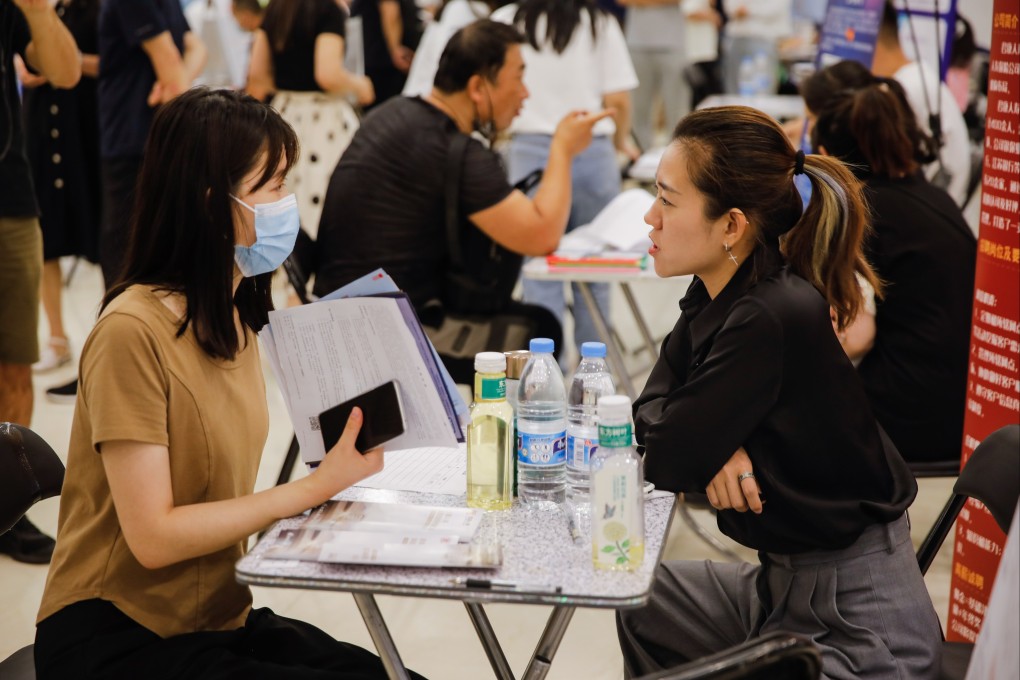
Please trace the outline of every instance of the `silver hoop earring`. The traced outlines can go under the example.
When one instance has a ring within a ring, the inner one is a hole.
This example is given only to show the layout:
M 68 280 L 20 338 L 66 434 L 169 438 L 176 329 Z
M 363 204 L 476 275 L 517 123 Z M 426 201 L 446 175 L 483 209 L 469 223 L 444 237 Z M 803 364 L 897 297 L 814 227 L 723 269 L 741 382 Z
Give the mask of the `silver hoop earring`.
M 739 266 L 738 260 L 734 255 L 732 251 L 732 247 L 728 244 L 724 243 L 723 246 L 730 260 L 733 262 L 734 266 Z

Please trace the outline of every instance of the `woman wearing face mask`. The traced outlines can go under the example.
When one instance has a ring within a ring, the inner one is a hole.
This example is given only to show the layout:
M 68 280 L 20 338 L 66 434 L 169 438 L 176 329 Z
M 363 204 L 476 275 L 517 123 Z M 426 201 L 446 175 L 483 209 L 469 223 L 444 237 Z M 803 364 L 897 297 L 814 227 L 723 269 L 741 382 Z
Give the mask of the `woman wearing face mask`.
M 811 637 L 821 651 L 825 678 L 878 680 L 929 679 L 939 675 L 941 629 L 913 553 L 905 511 L 917 493 L 914 478 L 871 414 L 865 392 L 830 323 L 830 306 L 841 328 L 851 321 L 862 304 L 857 275 L 882 288 L 860 250 L 869 217 L 859 184 L 839 160 L 795 151 L 776 122 L 747 106 L 696 111 L 680 122 L 657 170 L 657 200 L 647 215 L 656 270 L 660 277 L 693 274 L 697 277 L 680 303 L 681 315 L 635 405 L 636 435 L 645 448 L 645 476 L 658 487 L 673 491 L 707 493 L 723 533 L 759 553 L 760 564 L 667 561 L 659 567 L 649 605 L 619 614 L 620 637 L 628 672 L 637 676 L 718 652 L 764 633 L 780 630 Z M 812 185 L 811 201 L 804 209 L 793 180 L 804 173 Z
M 614 109 L 613 118 L 600 121 L 593 130 L 593 142 L 572 161 L 572 199 L 567 231 L 589 223 L 620 191 L 620 172 L 616 162 L 616 149 L 636 158 L 637 153 L 630 141 L 631 91 L 639 85 L 619 23 L 592 0 L 524 0 L 495 10 L 491 19 L 513 24 L 527 39 L 522 51 L 526 67 L 524 81 L 530 95 L 510 129 L 512 137 L 506 157 L 510 182 L 518 182 L 534 170 L 546 167 L 552 136 L 559 121 L 571 110 L 595 111 L 603 108 Z M 565 308 L 564 283 L 523 281 L 524 301 L 548 308 L 562 324 Z M 601 339 L 587 309 L 580 301 L 580 287 L 573 285 L 574 342 L 578 349 L 583 342 Z M 591 286 L 602 312 L 609 318 L 609 284 L 595 284 Z
M 379 658 L 362 649 L 336 641 L 315 627 L 251 607 L 252 593 L 234 580 L 234 565 L 250 536 L 274 521 L 320 504 L 343 488 L 383 468 L 382 450 L 360 454 L 353 445 L 362 415 L 353 415 L 339 443 L 311 476 L 252 494 L 269 423 L 256 336 L 271 311 L 270 276 L 291 250 L 299 226 L 295 201 L 284 180 L 298 153 L 296 135 L 273 109 L 235 91 L 192 89 L 161 108 L 154 119 L 139 180 L 134 223 L 123 275 L 105 296 L 98 321 L 82 351 L 80 382 L 68 454 L 56 547 L 38 617 L 35 660 L 38 678 L 144 677 L 385 678 Z

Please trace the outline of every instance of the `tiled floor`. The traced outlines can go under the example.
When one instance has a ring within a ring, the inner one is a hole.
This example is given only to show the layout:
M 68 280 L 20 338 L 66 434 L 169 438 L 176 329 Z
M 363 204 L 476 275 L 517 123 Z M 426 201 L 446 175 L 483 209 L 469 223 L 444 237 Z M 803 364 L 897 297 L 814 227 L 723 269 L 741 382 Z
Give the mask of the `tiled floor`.
M 408 598 L 382 597 L 378 602 L 407 665 L 431 678 L 447 680 L 475 680 L 489 676 L 489 665 L 462 605 L 453 602 Z M 616 679 L 623 674 L 612 612 L 578 609 L 567 632 L 548 677 L 552 679 Z M 373 647 L 351 597 L 345 594 L 255 588 L 256 606 L 269 606 L 278 613 L 310 621 L 337 637 L 369 648 Z M 33 640 L 34 620 L 45 579 L 46 567 L 22 565 L 0 555 L 0 659 Z M 498 605 L 486 608 L 514 672 L 519 674 L 528 663 L 550 608 Z M 101 281 L 97 269 L 82 264 L 65 297 L 65 321 L 75 349 L 79 349 L 95 317 Z M 49 375 L 37 377 L 33 426 L 62 456 L 66 452 L 73 406 L 46 403 L 42 390 L 73 377 L 74 369 L 69 367 Z M 272 377 L 267 382 L 271 416 L 270 432 L 257 487 L 266 488 L 274 482 L 291 435 L 287 417 Z M 666 283 L 654 282 L 634 290 L 654 332 L 661 335 L 675 322 L 679 292 Z M 951 489 L 952 479 L 921 480 L 919 497 L 911 509 L 915 546 L 938 515 Z M 718 557 L 676 519 L 665 551 L 668 559 L 701 559 Z M 947 545 L 929 572 L 928 586 L 940 617 L 947 613 L 951 551 Z M 629 348 L 641 344 L 621 298 L 614 301 L 614 321 Z M 55 534 L 58 501 L 54 499 L 40 503 L 28 514 L 42 529 Z M 714 530 L 712 518 L 706 511 L 694 511 L 700 524 Z M 646 358 L 632 357 L 636 368 Z M 753 559 L 749 550 L 742 553 Z

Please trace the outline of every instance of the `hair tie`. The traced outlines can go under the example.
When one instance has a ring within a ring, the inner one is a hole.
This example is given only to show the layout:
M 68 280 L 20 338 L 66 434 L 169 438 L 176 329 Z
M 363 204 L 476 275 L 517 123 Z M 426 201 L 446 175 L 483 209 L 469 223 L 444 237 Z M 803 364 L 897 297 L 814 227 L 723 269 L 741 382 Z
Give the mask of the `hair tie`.
M 805 173 L 804 165 L 805 159 L 805 155 L 803 150 L 798 150 L 796 154 L 795 160 L 795 164 L 793 174 L 796 175 L 800 175 Z

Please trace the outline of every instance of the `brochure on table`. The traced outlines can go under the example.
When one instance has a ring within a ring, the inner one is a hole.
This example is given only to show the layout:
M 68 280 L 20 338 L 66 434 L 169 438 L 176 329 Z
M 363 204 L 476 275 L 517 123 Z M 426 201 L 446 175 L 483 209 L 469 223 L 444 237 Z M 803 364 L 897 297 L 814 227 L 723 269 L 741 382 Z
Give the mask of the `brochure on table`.
M 265 556 L 276 559 L 292 559 L 325 562 L 423 567 L 465 567 L 496 568 L 503 562 L 500 547 L 470 544 L 482 520 L 483 511 L 467 508 L 422 506 L 354 501 L 331 501 L 309 513 L 297 527 L 281 530 L 266 551 Z
M 347 292 L 395 288 L 386 273 L 376 272 L 312 304 L 270 312 L 270 321 L 259 334 L 265 354 L 276 376 L 298 440 L 303 462 L 314 465 L 326 455 L 318 424 L 319 413 L 393 379 L 398 382 L 407 431 L 387 445 L 388 450 L 435 446 L 454 447 L 463 439 L 460 416 L 468 411 L 421 327 L 407 296 L 399 292 L 384 292 L 366 297 L 348 297 Z

